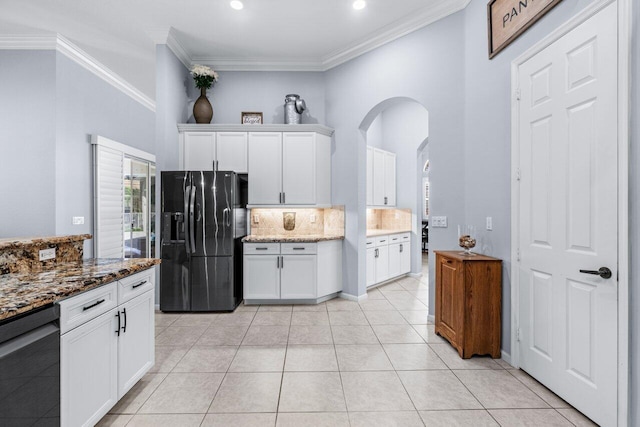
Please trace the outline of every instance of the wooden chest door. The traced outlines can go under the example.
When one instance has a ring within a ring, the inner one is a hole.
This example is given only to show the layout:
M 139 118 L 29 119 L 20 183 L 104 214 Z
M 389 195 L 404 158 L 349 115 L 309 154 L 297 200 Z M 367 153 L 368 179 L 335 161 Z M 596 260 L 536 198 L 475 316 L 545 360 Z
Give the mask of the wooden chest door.
M 457 347 L 462 344 L 463 330 L 464 289 L 462 265 L 460 262 L 438 255 L 436 278 L 437 276 L 436 291 L 436 332 L 448 338 L 451 343 Z

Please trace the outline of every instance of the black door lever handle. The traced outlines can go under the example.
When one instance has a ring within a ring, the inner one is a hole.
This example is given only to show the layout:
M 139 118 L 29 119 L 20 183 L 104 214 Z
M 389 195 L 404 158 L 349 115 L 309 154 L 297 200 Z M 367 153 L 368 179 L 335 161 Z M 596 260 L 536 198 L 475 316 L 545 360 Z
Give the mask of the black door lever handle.
M 601 278 L 608 279 L 612 277 L 612 273 L 610 269 L 606 267 L 602 267 L 598 270 L 578 270 L 582 273 L 595 275 L 599 275 Z

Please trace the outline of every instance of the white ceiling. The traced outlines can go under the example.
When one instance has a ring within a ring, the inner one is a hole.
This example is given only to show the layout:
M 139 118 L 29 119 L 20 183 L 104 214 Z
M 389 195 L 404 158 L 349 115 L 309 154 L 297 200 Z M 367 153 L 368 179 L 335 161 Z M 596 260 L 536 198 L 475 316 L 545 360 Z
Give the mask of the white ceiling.
M 367 7 L 359 12 L 352 8 L 352 0 L 243 0 L 245 7 L 241 12 L 231 9 L 227 0 L 0 0 L 0 36 L 59 33 L 107 66 L 149 97 L 155 98 L 155 43 L 168 43 L 184 63 L 203 63 L 211 65 L 217 70 L 278 70 L 319 71 L 326 70 L 465 7 L 471 0 L 367 0 Z

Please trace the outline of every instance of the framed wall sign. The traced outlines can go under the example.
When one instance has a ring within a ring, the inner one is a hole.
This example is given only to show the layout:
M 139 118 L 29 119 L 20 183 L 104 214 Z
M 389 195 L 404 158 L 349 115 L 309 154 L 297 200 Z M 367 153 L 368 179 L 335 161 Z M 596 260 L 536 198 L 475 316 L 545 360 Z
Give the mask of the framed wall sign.
M 488 50 L 490 59 L 507 46 L 550 10 L 563 0 L 490 0 L 487 6 L 488 10 Z
M 241 123 L 244 124 L 263 124 L 263 113 L 261 112 L 242 112 L 241 115 Z

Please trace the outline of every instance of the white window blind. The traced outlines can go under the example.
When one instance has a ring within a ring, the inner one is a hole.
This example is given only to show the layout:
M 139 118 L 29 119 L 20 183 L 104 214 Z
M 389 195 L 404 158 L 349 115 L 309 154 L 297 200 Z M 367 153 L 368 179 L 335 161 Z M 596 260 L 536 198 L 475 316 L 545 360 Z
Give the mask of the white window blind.
M 124 197 L 123 174 L 124 153 L 116 150 L 99 145 L 94 145 L 95 149 L 94 181 L 95 185 L 95 210 L 94 235 L 95 257 L 100 258 L 124 258 L 124 245 L 123 241 L 124 231 L 123 215 L 124 207 Z

